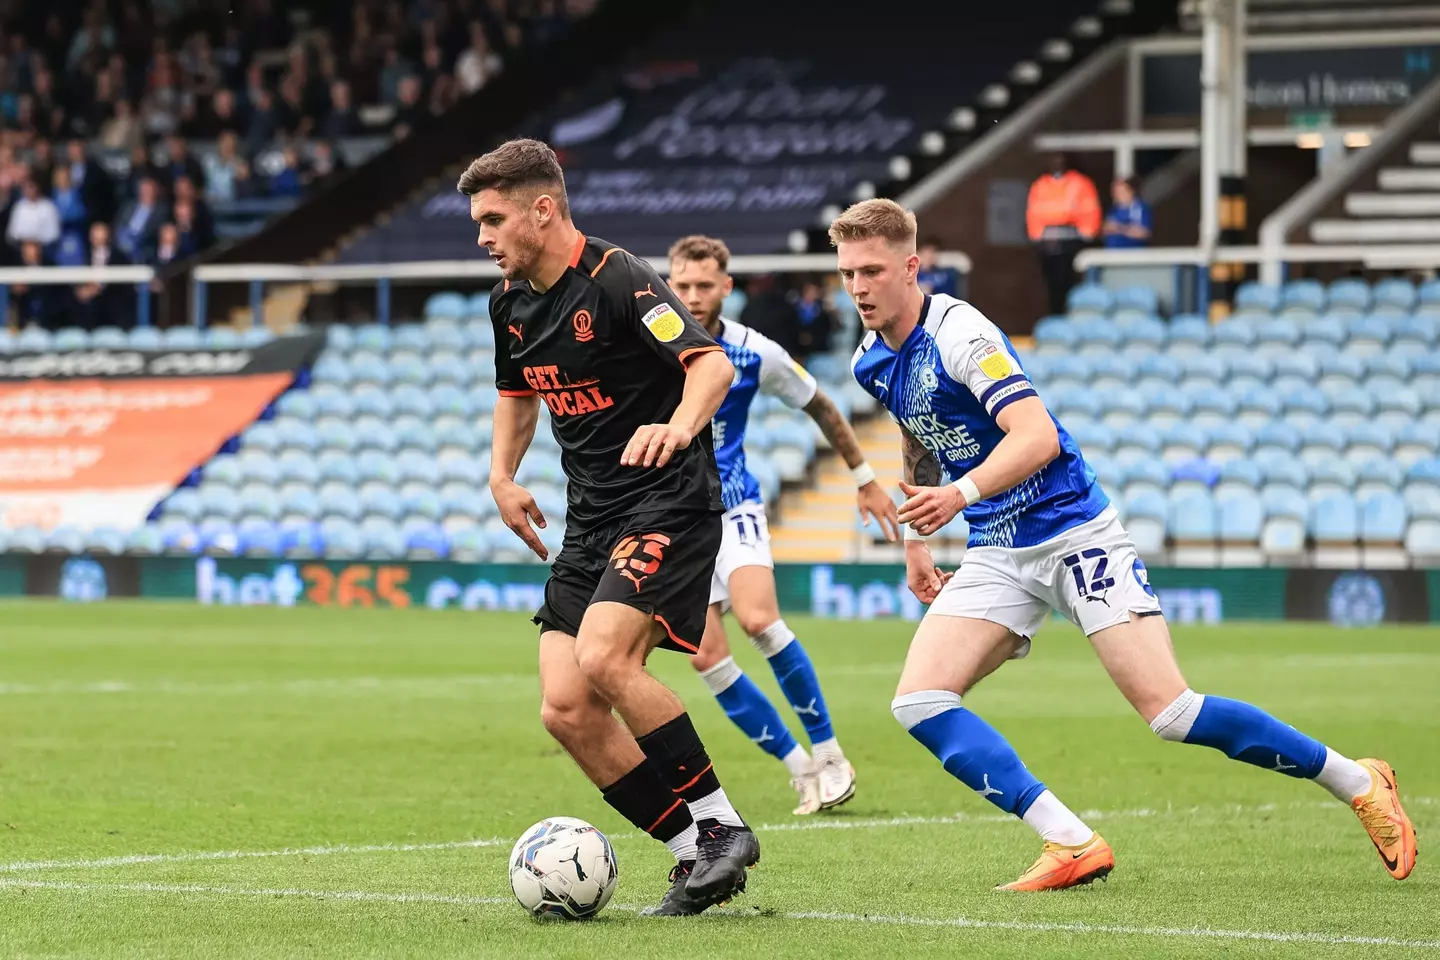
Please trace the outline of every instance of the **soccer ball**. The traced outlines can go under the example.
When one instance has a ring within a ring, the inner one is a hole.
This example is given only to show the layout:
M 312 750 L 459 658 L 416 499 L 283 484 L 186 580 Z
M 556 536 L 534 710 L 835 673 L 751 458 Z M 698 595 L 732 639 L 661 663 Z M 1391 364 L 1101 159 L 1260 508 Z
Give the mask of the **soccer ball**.
M 512 889 L 522 907 L 536 917 L 575 920 L 587 919 L 597 914 L 611 899 L 618 880 L 616 857 L 609 841 L 597 828 L 582 820 L 568 817 L 552 817 L 538 822 L 525 831 L 515 845 L 508 862 Z

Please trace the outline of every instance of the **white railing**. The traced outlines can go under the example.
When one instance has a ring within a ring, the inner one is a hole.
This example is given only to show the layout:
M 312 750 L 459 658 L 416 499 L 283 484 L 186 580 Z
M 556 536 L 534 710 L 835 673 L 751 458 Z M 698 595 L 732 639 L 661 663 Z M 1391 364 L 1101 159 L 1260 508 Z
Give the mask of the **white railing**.
M 3 321 L 9 301 L 10 287 L 15 285 L 34 286 L 67 286 L 87 284 L 115 284 L 134 285 L 136 289 L 136 325 L 149 326 L 151 322 L 151 284 L 156 275 L 152 267 L 140 265 L 122 266 L 90 267 L 18 267 L 0 268 L 0 327 Z

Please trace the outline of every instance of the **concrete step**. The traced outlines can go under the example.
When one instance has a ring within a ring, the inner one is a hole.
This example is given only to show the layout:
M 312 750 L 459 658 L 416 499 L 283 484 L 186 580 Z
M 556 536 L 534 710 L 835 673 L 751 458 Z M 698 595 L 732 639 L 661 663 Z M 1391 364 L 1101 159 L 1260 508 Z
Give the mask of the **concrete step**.
M 1411 217 L 1440 216 L 1440 191 L 1430 193 L 1397 193 L 1365 192 L 1348 194 L 1345 198 L 1345 212 L 1352 217 Z
M 1414 164 L 1440 164 L 1440 142 L 1418 142 L 1410 144 L 1409 156 L 1410 162 Z
M 1378 176 L 1378 184 L 1381 189 L 1389 191 L 1440 190 L 1440 168 L 1389 167 L 1380 169 Z
M 1374 243 L 1433 242 L 1440 241 L 1440 218 L 1415 219 L 1317 220 L 1310 225 L 1310 234 L 1315 243 Z

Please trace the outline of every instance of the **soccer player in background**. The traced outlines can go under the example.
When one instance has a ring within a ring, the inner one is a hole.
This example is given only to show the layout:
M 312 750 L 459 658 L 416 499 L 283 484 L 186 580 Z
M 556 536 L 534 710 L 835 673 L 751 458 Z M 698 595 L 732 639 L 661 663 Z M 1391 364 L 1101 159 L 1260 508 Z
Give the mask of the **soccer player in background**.
M 712 424 L 725 513 L 723 538 L 710 591 L 710 607 L 701 650 L 691 661 L 728 716 L 753 742 L 785 764 L 801 800 L 793 812 L 804 816 L 845 803 L 855 792 L 855 772 L 840 748 L 812 661 L 779 613 L 767 521 L 758 481 L 748 470 L 743 446 L 750 408 L 757 393 L 763 391 L 808 414 L 850 468 L 856 482 L 858 507 L 863 518 L 875 517 L 889 539 L 899 539 L 895 505 L 865 461 L 854 431 L 811 375 L 772 339 L 721 315 L 722 302 L 734 286 L 727 272 L 730 254 L 722 240 L 691 235 L 676 242 L 669 251 L 671 287 L 691 313 L 720 344 L 736 369 L 731 387 Z M 733 661 L 722 618 L 727 606 L 768 663 L 809 738 L 811 754 L 798 744 L 769 698 Z
M 1061 889 L 1106 876 L 1115 866 L 1111 847 L 1028 771 L 1002 735 L 961 703 L 964 694 L 1008 659 L 1022 658 L 1052 608 L 1082 628 L 1116 686 L 1161 739 L 1214 747 L 1237 760 L 1293 777 L 1313 780 L 1356 812 L 1391 876 L 1403 880 L 1415 866 L 1415 829 L 1401 807 L 1393 771 L 1382 759 L 1351 760 L 1248 703 L 1197 693 L 1186 682 L 1176 662 L 1168 629 L 1142 561 L 1077 446 L 1036 394 L 1005 334 L 970 304 L 945 296 L 927 296 L 916 286 L 915 216 L 892 201 L 878 199 L 855 204 L 830 225 L 840 273 L 868 331 L 853 357 L 854 376 L 902 426 L 906 502 L 902 504 L 908 584 L 922 602 L 931 604 L 912 641 L 891 710 L 898 721 L 972 791 L 1032 826 L 1044 841 L 1042 856 L 1017 880 L 998 889 L 1020 891 Z M 953 576 L 938 572 L 925 539 L 963 512 L 969 524 L 968 549 Z
M 503 520 L 543 561 L 549 554 L 531 524 L 547 525 L 532 496 L 514 478 L 534 433 L 542 400 L 549 409 L 568 481 L 567 530 L 534 620 L 540 627 L 539 660 L 543 724 L 623 817 L 670 848 L 677 860 L 665 899 L 649 913 L 693 915 L 744 890 L 747 868 L 760 859 L 757 839 L 732 806 L 681 701 L 644 669 L 647 656 L 657 646 L 694 655 L 704 634 L 709 586 L 721 540 L 721 498 L 710 425 L 735 372 L 728 358 L 647 263 L 606 242 L 583 236 L 570 220 L 561 166 L 548 144 L 515 139 L 476 159 L 459 179 L 483 246 L 503 273 L 489 303 L 496 340 L 497 389 L 490 487 Z

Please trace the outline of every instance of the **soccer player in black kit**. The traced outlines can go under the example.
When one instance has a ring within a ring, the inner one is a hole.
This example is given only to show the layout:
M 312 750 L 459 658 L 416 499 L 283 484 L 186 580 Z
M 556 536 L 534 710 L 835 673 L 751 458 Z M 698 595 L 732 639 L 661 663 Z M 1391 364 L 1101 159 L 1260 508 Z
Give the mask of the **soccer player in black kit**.
M 513 140 L 476 159 L 459 179 L 484 246 L 505 277 L 489 301 L 496 339 L 497 388 L 490 486 L 503 520 L 543 560 L 548 554 L 530 523 L 547 524 L 532 496 L 515 482 L 516 470 L 534 434 L 541 401 L 549 408 L 569 483 L 566 533 L 534 621 L 541 626 L 539 660 L 544 725 L 622 816 L 671 848 L 677 860 L 665 898 L 647 914 L 694 915 L 744 890 L 747 868 L 759 861 L 759 843 L 729 801 L 687 713 L 676 695 L 645 671 L 646 656 L 657 646 L 690 654 L 697 652 L 704 630 L 713 568 L 721 540 L 722 501 L 709 424 L 730 386 L 734 369 L 722 350 L 647 263 L 606 242 L 581 235 L 570 220 L 561 166 L 550 146 L 536 140 Z

